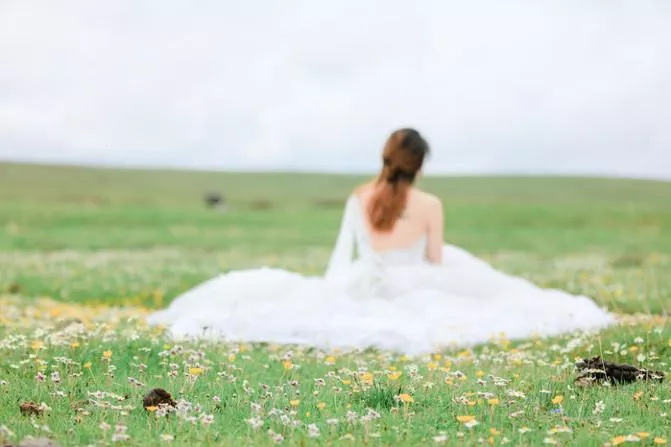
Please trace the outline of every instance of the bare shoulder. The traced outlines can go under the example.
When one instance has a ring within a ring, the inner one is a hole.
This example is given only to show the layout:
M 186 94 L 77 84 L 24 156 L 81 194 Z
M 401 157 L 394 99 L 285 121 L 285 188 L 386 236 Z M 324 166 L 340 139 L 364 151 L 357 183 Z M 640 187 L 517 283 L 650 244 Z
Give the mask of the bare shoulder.
M 429 209 L 435 210 L 442 209 L 442 202 L 440 198 L 430 193 L 416 189 L 414 191 L 419 204 L 420 203 L 425 207 Z
M 363 198 L 363 197 L 371 194 L 373 187 L 372 181 L 358 186 L 352 191 L 352 195 L 355 195 L 361 198 Z

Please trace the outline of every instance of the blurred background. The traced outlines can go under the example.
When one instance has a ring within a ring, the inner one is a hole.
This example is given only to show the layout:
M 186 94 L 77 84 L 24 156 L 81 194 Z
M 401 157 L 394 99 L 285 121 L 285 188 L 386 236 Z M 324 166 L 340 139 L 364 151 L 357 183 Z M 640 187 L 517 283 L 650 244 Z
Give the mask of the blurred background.
M 0 6 L 0 159 L 83 164 L 244 170 L 373 171 L 378 168 L 380 144 L 394 127 L 414 126 L 427 135 L 435 151 L 426 173 L 489 174 L 493 173 L 566 174 L 671 178 L 671 6 L 668 1 L 420 1 L 381 0 L 325 2 L 260 0 L 252 2 L 121 0 L 113 2 L 4 0 Z
M 119 0 L 114 2 L 3 0 L 0 9 L 0 291 L 25 298 L 45 296 L 58 300 L 163 306 L 178 293 L 215 274 L 235 268 L 276 265 L 315 275 L 322 272 L 338 230 L 342 205 L 351 188 L 373 175 L 379 169 L 381 147 L 389 132 L 400 126 L 414 126 L 426 136 L 434 150 L 421 185 L 445 200 L 447 241 L 467 248 L 505 270 L 531 278 L 540 284 L 588 294 L 615 311 L 668 311 L 671 285 L 667 275 L 671 248 L 671 4 L 666 1 L 394 1 L 315 1 L 197 2 Z

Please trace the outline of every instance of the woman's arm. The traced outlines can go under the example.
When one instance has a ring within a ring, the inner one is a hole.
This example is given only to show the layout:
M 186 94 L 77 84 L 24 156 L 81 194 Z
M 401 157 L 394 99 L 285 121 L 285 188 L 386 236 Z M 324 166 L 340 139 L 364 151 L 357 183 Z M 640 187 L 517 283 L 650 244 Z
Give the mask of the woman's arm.
M 434 198 L 429 205 L 428 226 L 428 233 L 427 256 L 430 263 L 437 264 L 442 264 L 443 243 L 444 221 L 443 208 L 442 203 L 439 198 Z

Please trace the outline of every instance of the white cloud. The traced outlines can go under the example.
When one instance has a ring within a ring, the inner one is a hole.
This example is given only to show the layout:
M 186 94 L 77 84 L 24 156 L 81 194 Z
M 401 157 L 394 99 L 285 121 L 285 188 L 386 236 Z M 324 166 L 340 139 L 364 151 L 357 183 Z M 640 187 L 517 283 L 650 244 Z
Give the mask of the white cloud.
M 671 4 L 665 1 L 423 1 L 414 3 L 386 0 L 207 2 L 120 0 L 113 2 L 3 0 L 0 9 L 0 159 L 13 159 L 216 168 L 377 169 L 379 147 L 390 130 L 398 126 L 413 125 L 425 133 L 434 149 L 428 172 L 554 172 L 671 177 L 671 16 Z

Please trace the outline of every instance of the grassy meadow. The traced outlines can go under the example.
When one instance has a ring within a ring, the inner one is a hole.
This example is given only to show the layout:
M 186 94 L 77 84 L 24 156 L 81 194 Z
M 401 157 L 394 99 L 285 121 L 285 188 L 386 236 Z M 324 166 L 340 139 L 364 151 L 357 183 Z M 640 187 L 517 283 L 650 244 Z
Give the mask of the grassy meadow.
M 347 193 L 367 177 L 279 173 L 224 173 L 101 169 L 0 163 L 0 441 L 13 445 L 29 436 L 54 438 L 60 445 L 162 445 L 341 445 L 541 445 L 665 444 L 670 430 L 671 390 L 667 382 L 581 388 L 573 384 L 575 359 L 593 355 L 671 373 L 671 331 L 666 316 L 671 308 L 671 182 L 612 179 L 506 177 L 425 178 L 420 185 L 445 201 L 445 240 L 476 253 L 504 271 L 527 277 L 541 285 L 586 294 L 622 317 L 621 325 L 597 334 L 571 334 L 554 339 L 500 340 L 472 349 L 445 350 L 428 358 L 410 358 L 387 352 L 327 352 L 288 346 L 201 343 L 175 344 L 158 330 L 144 327 L 141 316 L 166 305 L 181 292 L 210 277 L 229 270 L 271 265 L 319 275 L 326 265 Z M 165 417 L 156 408 L 143 409 L 142 396 L 154 386 L 167 389 L 178 402 L 177 410 Z M 207 209 L 202 196 L 212 190 L 226 197 L 226 209 Z M 33 415 L 22 414 L 19 405 L 34 401 Z

